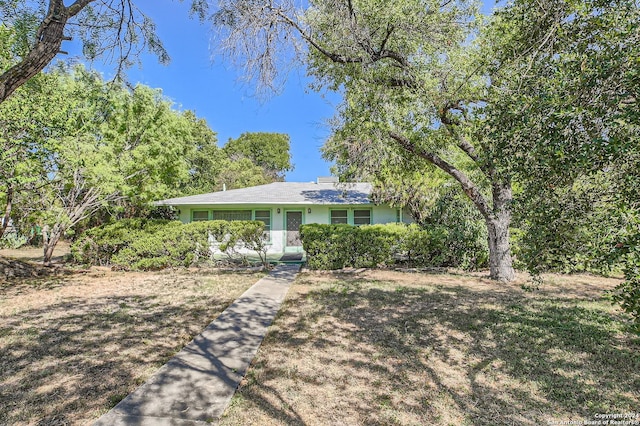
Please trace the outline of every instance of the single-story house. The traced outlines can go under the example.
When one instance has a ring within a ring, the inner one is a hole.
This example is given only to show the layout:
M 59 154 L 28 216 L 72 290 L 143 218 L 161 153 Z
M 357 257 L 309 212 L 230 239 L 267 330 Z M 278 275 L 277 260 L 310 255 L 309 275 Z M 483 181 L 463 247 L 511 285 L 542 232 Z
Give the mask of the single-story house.
M 264 222 L 270 241 L 269 253 L 288 253 L 303 252 L 299 232 L 300 225 L 313 223 L 324 224 L 346 224 L 357 225 L 399 222 L 411 223 L 412 219 L 401 209 L 373 204 L 370 199 L 372 185 L 368 183 L 351 183 L 339 184 L 337 178 L 318 178 L 317 182 L 306 183 L 288 182 L 277 182 L 258 186 L 163 200 L 155 204 L 172 206 L 178 210 L 179 218 L 183 223 L 207 220 L 256 220 Z

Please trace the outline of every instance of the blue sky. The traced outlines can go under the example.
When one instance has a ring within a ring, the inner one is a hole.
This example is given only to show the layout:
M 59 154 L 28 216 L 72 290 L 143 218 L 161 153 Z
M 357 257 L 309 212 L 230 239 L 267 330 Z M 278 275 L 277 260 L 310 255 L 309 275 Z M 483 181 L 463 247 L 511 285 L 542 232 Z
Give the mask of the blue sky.
M 161 65 L 154 56 L 143 56 L 141 67 L 134 67 L 127 74 L 132 83 L 140 83 L 156 88 L 161 88 L 164 94 L 174 102 L 177 108 L 194 110 L 199 118 L 204 118 L 212 129 L 217 133 L 219 144 L 223 144 L 230 138 L 237 138 L 242 132 L 276 132 L 289 134 L 291 141 L 291 151 L 294 170 L 286 174 L 286 181 L 314 181 L 317 176 L 328 176 L 330 165 L 322 159 L 319 150 L 330 133 L 326 123 L 333 115 L 340 100 L 337 95 L 316 93 L 308 89 L 308 82 L 302 70 L 292 72 L 282 93 L 265 100 L 258 100 L 253 95 L 253 88 L 240 82 L 241 72 L 215 54 L 210 46 L 211 30 L 210 25 L 188 17 L 188 2 L 160 0 L 137 0 L 136 5 L 156 23 L 158 33 L 172 60 L 168 66 Z

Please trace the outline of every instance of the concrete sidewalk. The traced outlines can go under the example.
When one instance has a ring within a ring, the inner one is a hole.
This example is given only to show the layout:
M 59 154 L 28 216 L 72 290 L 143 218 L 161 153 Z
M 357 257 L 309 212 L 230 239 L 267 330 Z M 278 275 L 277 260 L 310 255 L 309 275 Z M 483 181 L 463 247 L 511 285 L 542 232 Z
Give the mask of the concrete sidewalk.
M 268 276 L 261 279 L 231 305 L 197 337 L 160 369 L 143 385 L 124 399 L 111 410 L 97 420 L 94 426 L 109 426 L 118 425 L 165 426 L 208 425 L 217 423 L 230 401 L 240 381 L 246 372 L 287 293 L 289 287 L 299 270 L 300 265 L 279 265 Z

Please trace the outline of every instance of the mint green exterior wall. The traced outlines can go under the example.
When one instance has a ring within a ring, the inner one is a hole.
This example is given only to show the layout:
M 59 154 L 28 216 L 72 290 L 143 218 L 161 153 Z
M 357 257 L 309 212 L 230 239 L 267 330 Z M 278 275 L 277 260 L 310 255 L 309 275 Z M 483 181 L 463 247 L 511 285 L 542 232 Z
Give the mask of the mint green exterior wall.
M 281 253 L 292 249 L 286 247 L 286 234 L 285 211 L 302 211 L 303 224 L 315 223 L 327 225 L 330 221 L 330 213 L 331 209 L 348 210 L 351 224 L 353 219 L 353 210 L 362 210 L 371 209 L 371 218 L 372 224 L 396 223 L 398 215 L 397 209 L 386 206 L 340 205 L 281 205 L 249 205 L 245 204 L 229 205 L 217 205 L 179 206 L 179 220 L 186 224 L 192 221 L 192 215 L 194 211 L 231 210 L 271 210 L 271 247 L 269 253 Z M 402 221 L 407 224 L 412 222 L 410 217 L 405 211 L 402 215 Z

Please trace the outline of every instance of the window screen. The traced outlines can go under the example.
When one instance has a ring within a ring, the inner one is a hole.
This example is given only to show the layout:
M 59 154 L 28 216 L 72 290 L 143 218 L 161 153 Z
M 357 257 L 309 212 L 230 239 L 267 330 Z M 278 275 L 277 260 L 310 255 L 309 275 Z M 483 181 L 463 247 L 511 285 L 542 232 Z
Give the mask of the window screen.
M 256 210 L 255 213 L 255 220 L 257 221 L 261 221 L 264 223 L 266 232 L 270 231 L 271 227 L 271 212 L 268 210 Z
M 359 225 L 371 224 L 371 210 L 354 210 L 354 225 L 358 226 Z
M 270 230 L 270 225 L 271 220 L 270 215 L 270 211 L 268 210 L 256 210 L 255 213 L 255 220 L 257 221 L 261 221 L 265 224 L 265 228 L 266 230 Z
M 193 211 L 192 214 L 193 221 L 206 221 L 209 219 L 208 212 L 209 211 Z
M 223 220 L 230 221 L 247 220 L 251 220 L 252 218 L 251 210 L 221 210 L 217 211 L 213 210 L 213 220 Z
M 347 224 L 348 222 L 347 210 L 331 210 L 331 224 Z

